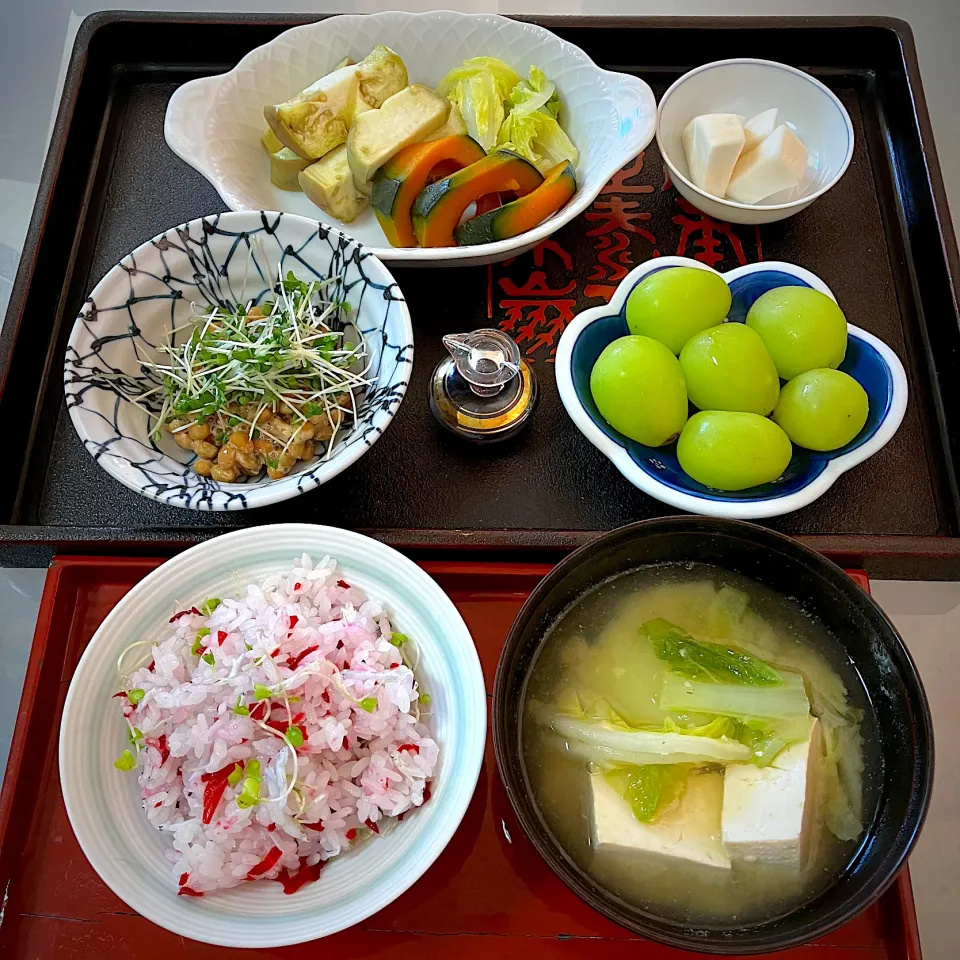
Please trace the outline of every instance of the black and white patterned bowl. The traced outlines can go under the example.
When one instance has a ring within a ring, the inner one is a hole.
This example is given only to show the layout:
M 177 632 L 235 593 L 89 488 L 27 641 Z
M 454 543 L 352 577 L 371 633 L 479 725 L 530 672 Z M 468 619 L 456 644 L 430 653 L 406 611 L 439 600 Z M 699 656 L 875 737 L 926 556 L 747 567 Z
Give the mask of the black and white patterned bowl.
M 363 455 L 389 425 L 404 395 L 413 367 L 413 335 L 409 311 L 399 288 L 387 268 L 360 243 L 319 222 L 291 214 L 249 211 L 207 216 L 170 229 L 138 247 L 112 268 L 93 290 L 76 320 L 67 348 L 64 372 L 66 400 L 71 419 L 87 450 L 112 477 L 145 496 L 179 507 L 203 510 L 238 510 L 268 505 L 312 490 L 343 471 Z M 232 306 L 270 294 L 279 269 L 307 281 L 341 275 L 343 296 L 351 306 L 350 320 L 364 334 L 371 357 L 369 375 L 377 380 L 360 398 L 356 422 L 328 455 L 298 465 L 299 470 L 278 481 L 262 476 L 229 485 L 196 475 L 190 467 L 195 455 L 177 446 L 169 434 L 156 443 L 150 436 L 147 412 L 130 401 L 158 382 L 142 362 L 158 359 L 157 346 L 165 342 L 168 333 L 190 317 L 191 304 Z

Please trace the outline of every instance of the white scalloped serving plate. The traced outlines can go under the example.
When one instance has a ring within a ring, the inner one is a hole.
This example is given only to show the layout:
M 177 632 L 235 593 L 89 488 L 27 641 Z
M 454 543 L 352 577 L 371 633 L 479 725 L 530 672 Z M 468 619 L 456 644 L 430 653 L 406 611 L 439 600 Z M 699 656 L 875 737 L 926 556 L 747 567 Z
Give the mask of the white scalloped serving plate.
M 165 138 L 174 152 L 208 179 L 231 210 L 279 210 L 318 219 L 359 240 L 381 260 L 408 265 L 457 265 L 493 263 L 529 249 L 586 210 L 613 174 L 643 150 L 655 135 L 656 105 L 650 86 L 638 78 L 601 69 L 581 50 L 539 26 L 495 15 L 437 11 L 416 14 L 395 11 L 364 15 L 337 16 L 286 31 L 272 41 L 250 52 L 229 73 L 187 82 L 172 95 L 165 118 Z M 288 99 L 334 67 L 345 55 L 361 58 L 377 43 L 387 44 L 404 58 L 411 80 L 435 86 L 452 67 L 468 58 L 483 55 L 499 57 L 524 75 L 532 64 L 541 67 L 557 85 L 564 102 L 563 125 L 580 151 L 577 194 L 562 210 L 537 227 L 517 237 L 489 244 L 446 248 L 402 249 L 389 246 L 370 208 L 351 224 L 344 224 L 315 207 L 302 193 L 279 190 L 270 183 L 268 159 L 259 141 L 264 129 L 263 106 Z

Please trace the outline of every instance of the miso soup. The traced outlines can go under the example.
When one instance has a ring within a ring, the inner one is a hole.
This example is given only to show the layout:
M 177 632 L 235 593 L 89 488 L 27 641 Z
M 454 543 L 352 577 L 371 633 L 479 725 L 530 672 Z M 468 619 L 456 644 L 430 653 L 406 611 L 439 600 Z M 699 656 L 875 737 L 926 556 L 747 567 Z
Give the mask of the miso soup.
M 819 894 L 844 870 L 871 820 L 880 761 L 872 747 L 873 718 L 861 683 L 841 644 L 795 600 L 787 599 L 745 577 L 703 564 L 648 566 L 605 582 L 578 600 L 550 628 L 526 684 L 521 732 L 525 767 L 534 796 L 551 831 L 580 867 L 608 890 L 640 908 L 673 919 L 715 927 L 740 926 L 777 917 Z

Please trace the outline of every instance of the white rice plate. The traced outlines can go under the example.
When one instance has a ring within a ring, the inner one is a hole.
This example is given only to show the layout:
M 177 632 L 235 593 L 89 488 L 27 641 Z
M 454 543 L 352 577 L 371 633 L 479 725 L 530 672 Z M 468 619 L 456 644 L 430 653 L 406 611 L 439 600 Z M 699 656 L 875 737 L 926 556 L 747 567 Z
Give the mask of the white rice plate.
M 415 642 L 395 633 L 381 602 L 341 578 L 336 561 L 328 556 L 316 563 L 304 553 L 287 572 L 238 589 L 236 598 L 223 597 L 210 614 L 202 596 L 174 616 L 163 636 L 131 645 L 121 657 L 121 690 L 135 693 L 118 697 L 138 760 L 140 796 L 148 822 L 169 839 L 170 883 L 185 894 L 203 894 L 260 879 L 318 878 L 319 866 L 357 844 L 376 841 L 376 834 L 397 827 L 397 819 L 426 801 L 439 750 L 425 723 L 430 708 L 418 702 Z

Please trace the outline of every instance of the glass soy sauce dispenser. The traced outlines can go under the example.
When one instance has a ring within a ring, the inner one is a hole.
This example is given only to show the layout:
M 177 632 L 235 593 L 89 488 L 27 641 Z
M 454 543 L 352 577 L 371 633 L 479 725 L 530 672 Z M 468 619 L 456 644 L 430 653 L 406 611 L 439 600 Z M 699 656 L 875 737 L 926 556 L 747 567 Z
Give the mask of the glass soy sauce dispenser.
M 429 398 L 431 410 L 441 425 L 457 435 L 476 443 L 486 443 L 504 440 L 518 433 L 528 421 L 536 403 L 538 393 L 535 375 L 531 366 L 521 358 L 519 349 L 512 338 L 498 329 L 484 328 L 469 333 L 444 335 L 443 342 L 450 355 L 438 364 L 431 377 Z

